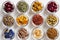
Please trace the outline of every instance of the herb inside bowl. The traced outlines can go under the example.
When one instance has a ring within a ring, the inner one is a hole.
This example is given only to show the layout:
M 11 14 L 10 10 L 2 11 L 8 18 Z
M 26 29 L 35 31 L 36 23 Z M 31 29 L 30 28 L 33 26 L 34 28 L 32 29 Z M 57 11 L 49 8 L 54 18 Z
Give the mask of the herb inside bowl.
M 14 23 L 14 18 L 12 16 L 8 15 L 4 15 L 3 20 L 3 24 L 7 26 L 12 26 Z
M 19 1 L 17 5 L 17 9 L 21 12 L 26 12 L 28 9 L 28 4 L 27 3 L 23 1 Z

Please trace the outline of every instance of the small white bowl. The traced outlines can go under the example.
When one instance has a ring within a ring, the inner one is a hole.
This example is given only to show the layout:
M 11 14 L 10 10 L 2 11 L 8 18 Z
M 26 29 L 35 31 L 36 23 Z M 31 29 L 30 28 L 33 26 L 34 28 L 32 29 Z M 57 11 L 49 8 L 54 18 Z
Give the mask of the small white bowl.
M 52 0 L 48 2 L 46 6 L 46 10 L 49 14 L 53 14 L 57 12 L 59 9 L 59 4 L 55 1 Z M 57 5 L 57 11 L 55 12 L 50 12 L 47 7 L 50 2 L 55 2 Z
M 28 11 L 29 7 L 28 3 L 22 0 L 22 1 L 17 2 L 16 7 L 17 12 L 20 14 L 26 13 Z M 27 4 L 27 8 L 26 12 L 23 12 L 19 11 L 19 8 L 18 10 L 17 6 L 19 2 L 25 2 Z
M 33 24 L 35 23 L 32 21 L 33 17 L 34 16 L 38 14 L 34 14 L 31 19 L 31 22 L 33 26 L 37 27 L 42 25 L 44 21 L 44 18 L 43 21 L 40 25 Z M 40 14 L 39 15 L 43 18 Z M 38 19 L 37 18 L 37 20 L 38 20 Z
M 38 2 L 40 1 L 36 0 L 32 2 L 31 7 L 31 11 L 36 14 L 37 13 L 43 12 L 42 11 L 44 7 L 45 6 L 41 3 L 43 8 L 42 9 L 42 10 L 37 11 L 37 12 L 32 9 L 32 7 L 34 3 L 34 2 Z
M 13 27 L 15 23 L 15 19 L 13 17 L 14 20 L 14 24 L 10 26 L 5 25 L 3 22 L 3 18 L 2 17 L 2 22 L 3 26 L 4 26 L 8 28 Z M 7 15 L 9 14 L 4 15 L 3 17 Z M 12 17 L 13 16 L 9 15 L 10 16 Z
M 28 16 L 24 15 L 26 14 L 21 14 L 24 16 L 28 19 L 28 23 L 25 25 L 21 24 L 21 25 L 18 24 L 16 19 L 15 18 L 16 25 L 17 23 L 17 26 L 21 28 L 26 26 L 27 24 L 28 26 L 29 20 Z M 16 18 L 20 16 L 22 15 L 18 15 Z
M 43 38 L 44 34 L 43 30 L 41 28 L 37 27 L 33 28 L 33 29 L 31 33 L 32 33 L 32 38 L 35 40 L 41 40 Z M 34 37 L 33 32 L 35 30 L 37 29 L 41 30 L 42 34 L 43 35 L 39 38 L 38 39 Z
M 15 10 L 15 7 L 13 3 L 9 1 L 5 1 L 2 5 L 2 11 L 6 14 L 10 14 L 14 12 L 13 11 Z M 4 10 L 5 3 L 6 3 L 9 2 L 13 5 L 14 8 L 12 12 L 8 12 L 8 13 Z
M 57 19 L 57 23 L 56 24 L 52 26 L 47 23 L 47 18 L 46 19 L 46 24 L 50 27 L 56 27 L 54 26 L 58 25 L 59 21 L 59 19 L 57 15 L 49 14 L 55 16 Z M 48 17 L 50 15 L 46 16 Z
M 57 31 L 57 36 L 55 37 L 55 39 L 51 39 L 48 37 L 48 35 L 47 35 L 47 31 L 46 31 L 46 37 L 47 37 L 47 39 L 49 39 L 49 40 L 56 40 L 59 37 L 59 32 L 58 32 L 58 29 L 54 28 Z M 48 30 L 48 29 L 47 30 Z
M 21 28 L 19 28 L 17 32 L 17 38 L 20 40 L 27 40 L 29 37 L 29 31 L 25 28 L 23 29 L 26 29 L 28 34 L 28 36 L 24 38 L 24 39 L 19 37 L 18 35 L 19 31 Z
M 4 30 L 3 28 L 2 34 L 2 38 L 5 40 L 11 40 L 13 39 L 8 38 L 5 38 L 4 35 L 5 29 L 11 30 L 10 29 L 12 28 L 5 28 Z M 13 29 L 12 29 L 14 33 L 15 33 Z M 15 34 L 13 38 L 14 40 Z

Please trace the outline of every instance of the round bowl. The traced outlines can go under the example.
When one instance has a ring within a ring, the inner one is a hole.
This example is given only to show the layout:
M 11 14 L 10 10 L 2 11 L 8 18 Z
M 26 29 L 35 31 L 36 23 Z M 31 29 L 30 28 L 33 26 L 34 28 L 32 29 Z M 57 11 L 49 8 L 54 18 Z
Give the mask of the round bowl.
M 17 38 L 20 40 L 27 40 L 29 37 L 29 31 L 27 29 L 28 36 L 24 38 L 20 38 L 18 35 L 19 31 L 21 28 L 19 28 L 17 32 Z M 24 29 L 26 29 L 25 27 Z
M 47 23 L 47 18 L 46 19 L 46 24 L 50 27 L 56 27 L 54 26 L 58 25 L 59 21 L 59 19 L 57 15 L 49 14 L 55 16 L 57 19 L 57 23 L 56 24 L 52 26 Z M 50 15 L 46 16 L 48 17 Z
M 46 6 L 46 10 L 49 14 L 53 14 L 57 12 L 59 9 L 59 4 L 55 1 L 51 0 L 53 1 L 49 1 Z M 47 7 L 50 2 L 55 2 L 57 5 L 57 11 L 55 12 L 50 12 Z
M 15 20 L 18 27 L 22 27 L 21 28 L 26 26 L 27 24 L 28 26 L 29 20 L 28 16 L 24 15 L 26 14 L 21 14 L 24 16 L 28 19 L 28 21 L 26 25 L 21 24 L 20 26 L 17 22 L 17 20 Z M 20 15 L 19 14 L 16 18 L 20 16 L 22 16 Z
M 28 11 L 29 7 L 28 3 L 26 3 L 26 2 L 22 0 L 22 1 L 17 2 L 16 7 L 17 12 L 20 14 L 26 13 Z M 18 10 L 17 6 L 19 2 L 25 2 L 27 5 L 28 6 L 26 12 L 23 12 L 19 11 L 19 8 Z
M 4 30 L 3 28 L 2 35 L 3 40 L 10 40 L 14 39 L 15 35 L 14 35 L 12 39 L 8 38 L 5 38 L 4 36 L 4 32 L 6 29 L 10 30 L 12 28 L 5 28 Z M 13 29 L 11 30 L 15 31 Z M 14 33 L 15 33 L 16 32 L 14 32 Z
M 45 6 L 41 3 L 43 8 L 42 9 L 42 10 L 37 11 L 37 12 L 32 9 L 32 4 L 33 6 L 34 2 L 40 2 L 36 0 L 37 1 L 33 1 L 31 5 L 31 11 L 36 14 L 37 13 L 43 12 L 42 11 L 44 7 Z
M 42 25 L 44 21 L 43 17 L 39 14 L 34 14 L 32 17 L 31 22 L 33 26 L 37 27 Z M 33 16 L 35 16 L 36 15 L 40 15 L 42 17 L 43 21 L 42 23 L 38 25 L 34 24 L 33 20 L 32 22 Z
M 38 27 L 35 27 L 34 29 L 33 27 L 32 34 L 32 38 L 35 40 L 41 40 L 43 37 L 44 33 L 42 29 Z M 39 38 L 38 39 L 33 36 L 33 31 L 36 29 L 37 29 L 41 30 L 42 34 L 43 35 Z
M 4 26 L 8 28 L 13 27 L 15 23 L 15 19 L 13 17 L 14 21 L 14 24 L 10 26 L 4 24 L 3 22 L 3 18 L 2 17 L 2 22 L 3 26 Z M 7 15 L 12 17 L 13 16 L 7 14 L 3 16 L 3 17 Z
M 5 1 L 2 5 L 2 11 L 6 14 L 10 14 L 14 12 L 13 11 L 15 10 L 15 7 L 13 3 L 9 1 Z M 6 3 L 9 2 L 13 5 L 14 8 L 12 12 L 8 12 L 8 13 L 4 10 L 4 7 L 5 3 Z
M 56 40 L 59 36 L 59 34 L 58 29 L 54 28 L 57 32 L 57 37 L 56 35 L 55 39 L 52 39 L 48 37 L 47 32 L 46 30 L 46 37 L 50 40 Z M 47 30 L 48 30 L 48 29 L 47 28 Z

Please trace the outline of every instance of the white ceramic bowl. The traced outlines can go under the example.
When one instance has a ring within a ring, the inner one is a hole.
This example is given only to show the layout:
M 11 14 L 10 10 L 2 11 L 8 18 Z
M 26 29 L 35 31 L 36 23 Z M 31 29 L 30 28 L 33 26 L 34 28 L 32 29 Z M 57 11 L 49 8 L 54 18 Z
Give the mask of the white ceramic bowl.
M 28 3 L 27 3 L 26 2 L 22 0 L 22 1 L 17 2 L 16 7 L 17 12 L 20 14 L 26 13 L 28 11 L 29 7 Z M 27 9 L 26 12 L 22 12 L 18 10 L 20 9 L 18 9 L 17 6 L 19 2 L 25 2 L 27 5 Z
M 28 15 L 27 17 L 25 14 L 21 14 L 24 16 L 28 19 L 28 23 L 25 25 L 21 24 L 20 26 L 17 22 L 17 20 L 15 20 L 16 23 L 18 27 L 22 27 L 21 28 L 27 25 L 28 25 L 29 21 Z M 20 16 L 22 15 L 18 15 L 16 18 Z
M 49 14 L 54 16 L 58 19 L 57 20 L 56 24 L 52 26 L 47 23 L 47 18 L 46 19 L 46 24 L 50 27 L 56 27 L 54 26 L 58 25 L 59 21 L 59 19 L 57 15 Z M 46 16 L 48 17 L 50 15 Z
M 46 10 L 49 14 L 53 14 L 57 12 L 59 9 L 59 4 L 55 1 L 52 0 L 48 2 L 46 6 Z M 50 2 L 55 2 L 57 5 L 57 11 L 55 12 L 50 12 L 47 7 Z
M 13 17 L 14 20 L 14 24 L 10 26 L 5 25 L 3 22 L 3 18 L 2 17 L 2 22 L 3 26 L 4 26 L 8 28 L 13 27 L 15 23 L 15 19 Z M 4 15 L 3 17 L 7 15 L 9 14 Z M 12 17 L 13 16 L 9 15 L 10 16 Z
M 2 35 L 3 40 L 11 40 L 13 39 L 8 38 L 6 38 L 4 37 L 4 33 L 6 29 L 10 30 L 12 28 L 5 28 L 4 30 L 3 28 Z M 15 33 L 13 29 L 12 29 L 14 33 Z M 13 38 L 14 40 L 15 34 Z
M 42 10 L 37 11 L 37 12 L 32 9 L 32 7 L 34 3 L 35 2 L 39 2 L 41 1 L 36 0 L 32 2 L 31 7 L 31 11 L 36 14 L 42 12 L 42 11 L 44 7 L 45 6 L 41 3 L 43 8 L 42 9 Z
M 20 40 L 27 40 L 29 37 L 29 31 L 25 28 L 23 29 L 26 29 L 28 34 L 28 36 L 24 38 L 20 38 L 18 35 L 19 31 L 21 28 L 19 28 L 17 32 L 17 38 Z
M 39 14 L 42 18 L 43 20 L 43 22 L 42 23 L 38 25 L 34 24 L 33 20 L 32 22 L 33 16 L 37 15 L 38 14 L 34 14 L 31 19 L 31 22 L 33 26 L 37 27 L 42 25 L 44 21 L 43 17 Z M 38 20 L 38 19 L 37 18 L 37 20 Z
M 57 32 L 57 37 L 56 35 L 55 39 L 52 39 L 48 37 L 47 32 L 46 30 L 46 35 L 47 39 L 52 40 L 56 40 L 59 36 L 59 34 L 58 29 L 54 28 Z M 49 29 L 48 27 L 47 31 Z
M 15 10 L 15 7 L 13 3 L 9 1 L 5 1 L 2 5 L 2 11 L 6 14 L 10 14 L 14 12 L 13 11 Z M 9 2 L 13 5 L 14 8 L 12 12 L 8 12 L 8 13 L 4 10 L 5 3 L 6 3 Z
M 33 28 L 33 29 L 31 33 L 32 33 L 32 38 L 35 40 L 41 40 L 43 38 L 44 34 L 43 30 L 41 28 L 37 27 Z M 43 35 L 39 38 L 38 39 L 34 37 L 33 32 L 33 31 L 37 29 L 41 30 L 42 33 L 40 34 Z

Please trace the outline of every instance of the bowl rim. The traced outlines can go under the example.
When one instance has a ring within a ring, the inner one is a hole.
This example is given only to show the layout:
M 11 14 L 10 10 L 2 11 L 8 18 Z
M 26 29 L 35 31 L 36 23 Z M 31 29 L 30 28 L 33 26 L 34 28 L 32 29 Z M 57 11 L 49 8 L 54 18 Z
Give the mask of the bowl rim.
M 55 0 L 51 0 L 47 3 L 46 7 L 46 11 L 51 14 L 56 13 L 58 10 L 59 12 L 59 6 L 58 2 L 54 1 Z M 57 5 L 57 11 L 55 12 L 50 12 L 47 7 L 49 3 L 52 3 L 50 2 L 55 2 Z
M 48 17 L 51 15 L 55 16 L 57 19 L 57 23 L 56 23 L 52 26 L 47 23 L 47 18 L 46 18 L 46 22 L 47 26 L 52 27 L 54 27 L 58 25 L 59 21 L 59 17 L 58 16 L 54 14 L 55 15 L 51 14 L 46 17 Z
M 43 30 L 41 28 L 37 27 L 35 27 L 34 29 L 33 27 L 31 34 L 33 39 L 35 40 L 36 38 L 36 40 L 41 39 L 43 38 L 44 34 Z M 37 29 L 41 30 L 42 34 L 43 35 L 39 38 L 38 39 L 33 36 L 33 31 L 36 30 Z
M 32 2 L 31 7 L 31 11 L 35 13 L 41 13 L 44 8 L 44 7 L 43 3 L 37 0 L 36 0 Z M 41 8 L 43 9 L 36 12 L 32 9 L 32 6 L 34 2 L 38 2 L 41 3 L 43 8 Z
M 10 14 L 14 12 L 13 11 L 15 11 L 15 7 L 13 2 L 12 4 L 12 2 L 8 0 L 9 1 L 5 1 L 2 5 L 2 11 L 6 14 Z M 6 3 L 9 2 L 13 5 L 14 9 L 13 10 L 12 12 L 8 12 L 8 13 L 4 10 L 4 7 L 5 3 Z
M 12 28 L 4 28 L 1 36 L 2 36 L 4 40 L 9 39 L 11 38 L 6 38 L 4 37 L 4 33 L 5 29 L 11 30 L 10 29 Z M 12 39 L 16 38 L 15 37 L 15 33 L 14 35 Z M 12 29 L 14 33 L 16 32 Z
M 28 3 L 26 1 L 22 0 L 21 0 L 19 1 L 18 1 L 16 5 L 16 9 L 19 14 L 26 13 L 28 11 L 29 7 Z M 26 12 L 23 12 L 19 11 L 19 8 L 18 10 L 17 6 L 19 2 L 25 2 L 27 4 L 27 8 Z
M 17 34 L 17 38 L 21 40 L 24 39 L 28 39 L 29 37 L 29 32 L 26 28 L 22 27 L 26 30 L 27 30 L 28 36 L 26 36 L 25 38 L 21 38 L 18 36 L 19 30 L 22 28 L 18 28 Z
M 23 25 L 21 25 L 18 24 L 16 18 L 15 20 L 15 21 L 17 25 L 17 26 L 21 28 L 27 26 L 29 22 L 29 17 L 27 15 L 23 14 L 19 15 L 15 18 L 19 17 L 20 16 L 25 16 L 28 20 L 26 21 L 28 21 L 26 25 L 21 24 Z M 19 26 L 23 26 L 21 27 Z
M 34 14 L 31 19 L 31 22 L 33 26 L 38 27 L 36 26 L 41 26 L 43 24 L 44 20 L 43 16 L 39 14 Z M 36 15 L 40 15 L 42 17 L 43 21 L 42 23 L 38 25 L 34 24 L 33 20 L 32 22 L 33 16 L 35 16 Z
M 57 28 L 55 28 L 51 27 L 57 31 L 57 36 L 55 38 L 56 40 L 59 36 L 59 33 Z M 45 32 L 47 38 L 51 40 L 54 40 L 50 38 L 49 38 L 47 34 L 47 32 L 46 30 L 46 34 Z M 46 29 L 48 30 L 49 29 L 51 28 Z
M 15 20 L 13 16 L 7 14 L 3 16 L 2 18 L 2 22 L 3 26 L 7 27 L 8 28 L 14 27 L 15 23 Z M 11 16 L 14 20 L 14 21 L 13 25 L 9 26 L 5 25 L 3 22 L 3 17 L 7 16 L 6 15 Z

